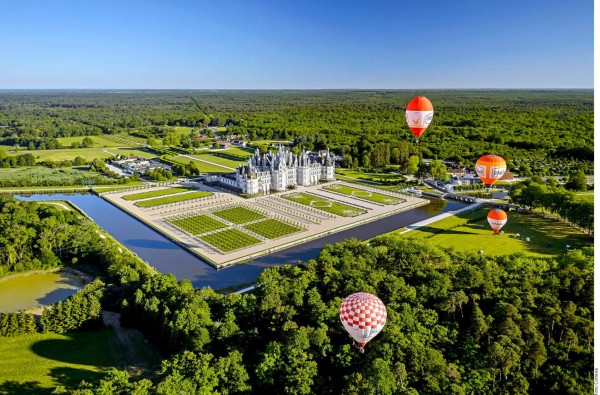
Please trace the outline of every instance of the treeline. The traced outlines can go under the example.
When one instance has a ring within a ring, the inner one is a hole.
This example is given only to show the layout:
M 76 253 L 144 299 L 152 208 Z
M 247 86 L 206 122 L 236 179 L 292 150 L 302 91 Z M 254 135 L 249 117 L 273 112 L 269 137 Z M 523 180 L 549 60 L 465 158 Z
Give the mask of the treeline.
M 593 248 L 571 251 L 555 259 L 539 259 L 518 255 L 494 257 L 448 251 L 426 243 L 392 237 L 378 237 L 367 244 L 353 240 L 325 247 L 317 259 L 294 266 L 284 266 L 267 269 L 261 274 L 254 293 L 221 295 L 209 289 L 195 290 L 188 280 L 178 281 L 171 275 L 160 275 L 140 280 L 121 301 L 123 324 L 138 328 L 169 357 L 154 381 L 133 379 L 127 373 L 115 371 L 98 384 L 85 384 L 71 394 L 101 394 L 107 387 L 114 393 L 160 394 L 181 393 L 373 394 L 460 393 L 495 394 L 512 393 L 587 394 L 593 389 L 593 373 L 589 368 L 593 359 Z M 365 354 L 361 354 L 351 346 L 352 340 L 339 322 L 339 307 L 344 297 L 359 290 L 379 295 L 387 307 L 388 319 L 383 331 L 367 345 Z
M 253 92 L 235 91 L 207 92 L 203 91 L 104 93 L 65 93 L 61 95 L 45 93 L 9 93 L 0 98 L 0 125 L 0 136 L 10 141 L 27 138 L 46 140 L 64 135 L 108 133 L 134 133 L 148 139 L 163 138 L 170 144 L 191 147 L 201 144 L 189 136 L 181 136 L 168 129 L 175 126 L 203 127 L 210 126 L 228 126 L 227 134 L 247 134 L 252 140 L 293 139 L 300 141 L 305 148 L 323 149 L 326 145 L 337 152 L 345 146 L 353 147 L 362 146 L 357 152 L 345 152 L 360 166 L 366 167 L 400 163 L 393 153 L 395 148 L 402 153 L 404 143 L 424 157 L 455 161 L 471 167 L 482 154 L 495 153 L 507 159 L 510 170 L 526 176 L 537 175 L 564 175 L 575 169 L 593 174 L 593 95 L 591 90 L 553 91 L 277 91 Z M 416 94 L 425 95 L 433 102 L 435 113 L 432 123 L 418 145 L 405 123 L 404 107 Z M 365 166 L 364 158 L 369 158 L 369 166 Z
M 541 209 L 559 217 L 577 226 L 591 234 L 594 229 L 594 206 L 593 202 L 583 200 L 574 193 L 566 190 L 556 184 L 555 180 L 549 185 L 534 182 L 530 180 L 518 183 L 512 185 L 510 192 L 510 198 L 513 203 L 524 206 L 532 210 Z
M 95 281 L 87 285 L 64 301 L 60 301 L 50 306 L 44 308 L 40 321 L 41 332 L 47 332 L 62 333 L 73 330 L 98 328 L 102 325 L 101 312 L 101 301 L 105 284 L 97 278 Z
M 23 311 L 11 313 L 0 313 L 0 336 L 14 336 L 42 332 L 62 333 L 69 331 L 83 329 L 93 329 L 102 325 L 101 318 L 101 307 L 102 289 L 105 284 L 99 280 L 95 280 L 65 300 L 44 308 L 40 321 L 38 326 L 34 315 Z

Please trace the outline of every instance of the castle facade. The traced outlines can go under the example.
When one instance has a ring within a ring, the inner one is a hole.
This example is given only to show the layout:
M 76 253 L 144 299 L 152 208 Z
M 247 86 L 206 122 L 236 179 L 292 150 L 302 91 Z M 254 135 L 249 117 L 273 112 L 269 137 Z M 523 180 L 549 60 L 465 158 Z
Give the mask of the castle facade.
M 254 155 L 250 157 L 247 164 L 238 166 L 235 173 L 220 175 L 217 180 L 221 184 L 238 189 L 245 194 L 267 193 L 271 190 L 284 191 L 290 186 L 307 186 L 317 184 L 321 181 L 335 181 L 335 163 L 327 149 L 326 154 L 322 156 L 310 155 L 303 150 L 300 154 L 294 154 L 287 146 L 280 145 L 277 153 L 270 152 L 260 155 L 258 148 Z

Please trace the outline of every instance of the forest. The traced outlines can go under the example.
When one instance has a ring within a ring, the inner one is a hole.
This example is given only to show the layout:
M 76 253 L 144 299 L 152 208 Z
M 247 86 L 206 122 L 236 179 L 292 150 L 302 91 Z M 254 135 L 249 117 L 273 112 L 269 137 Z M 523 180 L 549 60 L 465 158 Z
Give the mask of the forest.
M 454 161 L 471 166 L 482 154 L 495 153 L 507 159 L 510 170 L 525 175 L 566 175 L 573 170 L 580 170 L 587 174 L 593 174 L 593 91 L 587 90 L 415 91 L 130 91 L 114 92 L 92 91 L 55 91 L 7 92 L 0 96 L 0 139 L 2 144 L 51 148 L 58 147 L 55 138 L 60 137 L 123 133 L 151 139 L 174 135 L 168 127 L 184 126 L 201 128 L 209 126 L 227 126 L 228 135 L 247 134 L 251 140 L 285 139 L 294 141 L 300 148 L 321 149 L 327 146 L 363 167 L 377 167 L 392 164 L 405 165 L 410 155 Z M 435 114 L 432 123 L 418 145 L 406 126 L 404 116 L 405 105 L 416 95 L 425 95 L 433 102 Z
M 569 251 L 554 259 L 540 259 L 519 255 L 494 257 L 456 252 L 418 241 L 382 236 L 367 243 L 351 240 L 325 247 L 316 259 L 293 266 L 267 268 L 259 278 L 254 293 L 226 295 L 207 288 L 196 290 L 188 280 L 177 281 L 172 274 L 152 275 L 131 256 L 121 254 L 74 214 L 41 204 L 2 198 L 0 221 L 4 237 L 20 238 L 13 243 L 15 248 L 3 257 L 4 272 L 61 264 L 77 265 L 84 261 L 99 267 L 103 281 L 95 281 L 73 296 L 45 311 L 37 327 L 30 315 L 0 314 L 0 336 L 43 331 L 90 330 L 98 326 L 99 308 L 121 312 L 122 325 L 139 329 L 164 355 L 161 370 L 152 378 L 140 378 L 115 369 L 98 383 L 82 383 L 76 388 L 58 387 L 55 393 L 86 394 L 237 394 L 264 393 L 295 394 L 414 394 L 419 393 L 492 394 L 525 393 L 574 394 L 590 393 L 592 387 L 593 339 L 593 248 Z M 339 307 L 344 297 L 359 290 L 377 295 L 387 306 L 388 320 L 382 332 L 367 345 L 365 354 L 357 352 L 339 320 Z M 14 257 L 21 257 L 26 264 L 17 266 Z

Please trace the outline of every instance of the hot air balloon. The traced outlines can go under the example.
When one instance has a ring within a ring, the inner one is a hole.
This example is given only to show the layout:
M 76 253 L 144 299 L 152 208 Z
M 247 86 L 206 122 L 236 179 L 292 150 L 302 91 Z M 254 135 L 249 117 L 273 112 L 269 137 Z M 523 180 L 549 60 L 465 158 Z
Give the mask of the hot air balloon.
M 406 109 L 406 121 L 413 134 L 416 136 L 417 142 L 420 137 L 425 131 L 431 122 L 433 117 L 433 107 L 431 102 L 424 96 L 417 96 L 410 101 Z
M 355 344 L 362 354 L 364 351 L 364 346 L 381 331 L 385 324 L 387 317 L 387 312 L 384 304 L 379 298 L 369 293 L 360 292 L 352 294 L 345 298 L 340 307 L 340 318 L 344 327 L 355 340 Z
M 507 213 L 500 209 L 492 209 L 488 214 L 487 218 L 490 225 L 494 233 L 498 233 L 499 230 L 506 224 L 507 220 Z
M 482 182 L 489 187 L 495 183 L 499 179 L 503 176 L 506 171 L 506 163 L 504 159 L 499 156 L 495 155 L 484 155 L 477 160 L 476 165 L 476 171 Z

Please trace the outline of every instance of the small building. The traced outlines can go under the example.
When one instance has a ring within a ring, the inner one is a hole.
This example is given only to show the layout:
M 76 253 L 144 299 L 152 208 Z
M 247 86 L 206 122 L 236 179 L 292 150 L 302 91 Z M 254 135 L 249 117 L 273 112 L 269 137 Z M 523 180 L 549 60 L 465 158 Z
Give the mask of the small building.
M 231 145 L 231 143 L 226 141 L 222 141 L 218 143 L 220 148 L 223 149 L 229 148 Z

